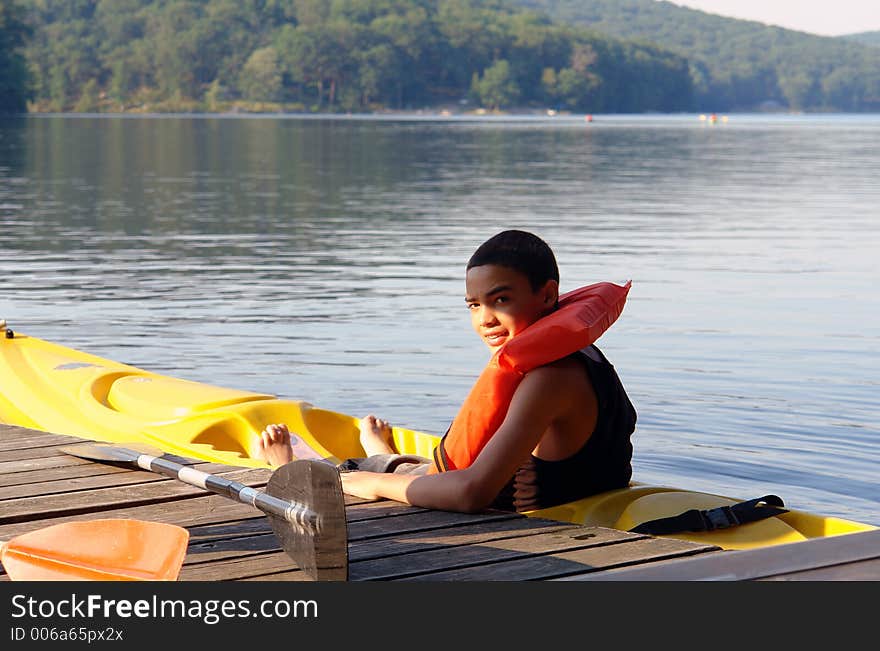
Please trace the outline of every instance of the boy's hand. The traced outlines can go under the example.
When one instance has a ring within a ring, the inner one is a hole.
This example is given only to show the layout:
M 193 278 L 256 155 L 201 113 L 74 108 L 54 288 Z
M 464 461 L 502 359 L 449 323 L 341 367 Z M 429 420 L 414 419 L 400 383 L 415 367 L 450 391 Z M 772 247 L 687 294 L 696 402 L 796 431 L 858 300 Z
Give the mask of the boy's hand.
M 349 471 L 339 473 L 344 493 L 365 499 L 373 500 L 382 498 L 377 491 L 379 482 L 376 477 L 382 477 L 382 473 L 377 473 L 362 471 Z

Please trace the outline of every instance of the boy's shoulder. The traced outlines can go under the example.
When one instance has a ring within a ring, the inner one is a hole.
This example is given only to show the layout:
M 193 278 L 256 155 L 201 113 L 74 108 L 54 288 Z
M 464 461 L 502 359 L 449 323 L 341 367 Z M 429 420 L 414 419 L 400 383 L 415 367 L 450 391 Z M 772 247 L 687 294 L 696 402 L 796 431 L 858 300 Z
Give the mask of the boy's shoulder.
M 585 370 L 584 361 L 580 352 L 537 367 L 527 372 L 525 376 L 539 381 L 551 383 L 560 390 L 564 390 L 571 381 L 582 379 L 589 381 L 589 377 Z
M 592 382 L 583 362 L 573 355 L 535 368 L 527 372 L 515 392 L 520 400 L 544 410 L 564 412 L 573 405 L 583 404 L 585 397 L 594 394 Z

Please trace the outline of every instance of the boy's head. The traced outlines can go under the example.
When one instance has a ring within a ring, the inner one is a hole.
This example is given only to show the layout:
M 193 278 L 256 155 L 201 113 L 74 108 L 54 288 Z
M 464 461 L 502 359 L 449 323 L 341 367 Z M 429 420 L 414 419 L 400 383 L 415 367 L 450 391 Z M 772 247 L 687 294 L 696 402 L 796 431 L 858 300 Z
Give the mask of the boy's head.
M 554 254 L 544 241 L 532 234 L 523 231 L 509 230 L 500 233 L 483 243 L 474 253 L 467 264 L 466 285 L 466 301 L 471 314 L 472 326 L 493 352 L 537 320 L 552 311 L 557 306 L 559 286 L 559 274 Z
M 559 271 L 553 251 L 545 241 L 531 233 L 519 230 L 506 230 L 497 234 L 478 247 L 467 263 L 467 271 L 476 266 L 497 265 L 507 267 L 525 275 L 534 291 L 538 291 L 549 280 L 559 281 Z

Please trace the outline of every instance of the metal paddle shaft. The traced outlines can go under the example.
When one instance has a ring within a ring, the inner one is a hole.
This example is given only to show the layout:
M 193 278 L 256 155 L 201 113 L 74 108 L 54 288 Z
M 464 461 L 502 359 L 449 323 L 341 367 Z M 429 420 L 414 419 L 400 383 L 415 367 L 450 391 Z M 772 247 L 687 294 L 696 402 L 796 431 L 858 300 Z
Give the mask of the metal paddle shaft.
M 265 513 L 285 520 L 304 532 L 316 533 L 320 528 L 320 516 L 303 504 L 278 498 L 240 483 L 207 473 L 195 469 L 163 458 L 139 453 L 136 462 L 142 469 L 155 472 L 233 499 L 245 504 L 250 504 Z
M 203 472 L 160 456 L 161 450 L 142 451 L 112 444 L 79 444 L 60 448 L 66 453 L 88 459 L 133 464 L 143 469 L 163 475 L 255 507 L 267 515 L 281 546 L 303 571 L 316 580 L 347 580 L 347 531 L 343 493 L 337 470 L 323 461 L 297 460 L 284 465 L 274 471 L 264 492 L 218 476 Z

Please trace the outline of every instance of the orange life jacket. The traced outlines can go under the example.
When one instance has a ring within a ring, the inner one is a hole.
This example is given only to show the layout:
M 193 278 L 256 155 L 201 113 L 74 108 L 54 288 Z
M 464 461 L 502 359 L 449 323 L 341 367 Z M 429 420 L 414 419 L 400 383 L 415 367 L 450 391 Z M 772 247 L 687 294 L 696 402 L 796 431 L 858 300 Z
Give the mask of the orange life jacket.
M 430 473 L 466 468 L 471 464 L 504 420 L 515 391 L 525 374 L 535 368 L 563 358 L 592 344 L 614 323 L 621 313 L 631 285 L 631 280 L 622 286 L 607 282 L 596 283 L 568 292 L 559 298 L 558 309 L 533 323 L 509 341 L 496 352 L 478 378 L 449 429 L 434 450 Z

